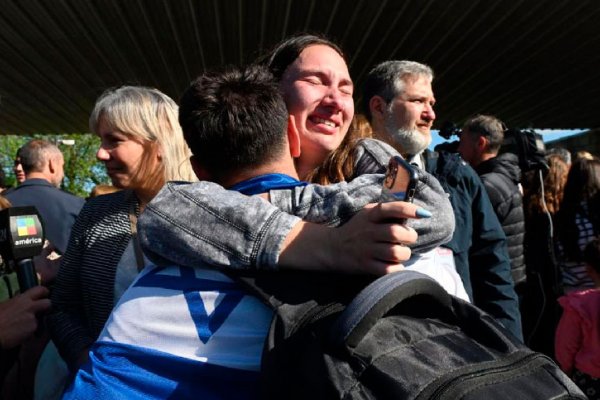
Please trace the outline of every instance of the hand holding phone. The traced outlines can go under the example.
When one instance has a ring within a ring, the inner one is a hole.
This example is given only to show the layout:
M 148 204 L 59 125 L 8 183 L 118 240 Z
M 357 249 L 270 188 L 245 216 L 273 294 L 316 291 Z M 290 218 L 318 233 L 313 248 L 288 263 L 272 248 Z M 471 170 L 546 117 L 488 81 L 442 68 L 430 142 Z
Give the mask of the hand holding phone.
M 389 161 L 382 187 L 382 192 L 380 198 L 380 203 L 386 202 L 399 201 L 412 202 L 415 194 L 418 180 L 418 173 L 406 160 L 398 156 L 394 156 Z M 405 223 L 407 219 L 401 219 L 392 222 L 401 223 Z
M 418 178 L 417 171 L 407 162 L 402 158 L 398 156 L 394 156 L 389 161 L 384 180 L 381 193 L 380 202 L 401 201 L 412 202 L 415 194 Z

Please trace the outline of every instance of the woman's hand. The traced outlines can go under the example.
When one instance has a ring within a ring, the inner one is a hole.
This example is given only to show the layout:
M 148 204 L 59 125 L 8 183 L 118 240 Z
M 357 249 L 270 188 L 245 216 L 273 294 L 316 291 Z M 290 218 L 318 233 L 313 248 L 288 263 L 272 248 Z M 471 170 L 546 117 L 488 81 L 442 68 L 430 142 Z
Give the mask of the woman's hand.
M 41 285 L 47 286 L 53 282 L 57 276 L 61 261 L 61 256 L 55 251 L 55 247 L 47 240 L 42 251 L 39 255 L 34 257 L 33 260 Z
M 408 218 L 426 217 L 431 214 L 411 203 L 401 202 L 392 202 L 380 204 L 369 204 L 345 224 L 338 228 L 329 228 L 324 226 L 302 222 L 298 223 L 288 236 L 280 254 L 279 264 L 281 268 L 288 268 L 335 271 L 351 273 L 366 273 L 380 275 L 404 269 L 401 263 L 410 259 L 411 251 L 406 245 L 414 243 L 417 238 L 417 233 L 407 225 L 393 222 Z

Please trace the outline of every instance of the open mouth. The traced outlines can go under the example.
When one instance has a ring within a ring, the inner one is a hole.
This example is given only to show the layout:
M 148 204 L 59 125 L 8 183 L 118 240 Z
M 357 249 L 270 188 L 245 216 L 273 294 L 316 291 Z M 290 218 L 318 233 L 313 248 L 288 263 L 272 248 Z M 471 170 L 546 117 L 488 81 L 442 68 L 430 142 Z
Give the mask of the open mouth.
M 313 115 L 308 117 L 308 120 L 317 127 L 317 129 L 323 130 L 323 133 L 334 134 L 337 128 L 339 128 L 340 124 L 339 122 L 331 118 Z
M 332 121 L 321 118 L 316 117 L 312 119 L 314 123 L 319 124 L 323 124 L 330 127 L 334 128 L 338 126 Z

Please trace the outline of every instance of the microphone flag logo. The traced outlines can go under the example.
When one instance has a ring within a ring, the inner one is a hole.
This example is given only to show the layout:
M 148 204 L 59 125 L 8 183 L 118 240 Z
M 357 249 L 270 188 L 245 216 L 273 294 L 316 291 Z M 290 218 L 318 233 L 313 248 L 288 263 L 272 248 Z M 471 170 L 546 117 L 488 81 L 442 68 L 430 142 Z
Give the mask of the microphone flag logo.
M 19 237 L 26 236 L 37 235 L 37 230 L 36 230 L 34 218 L 30 216 L 18 216 L 16 221 L 17 225 L 17 232 Z

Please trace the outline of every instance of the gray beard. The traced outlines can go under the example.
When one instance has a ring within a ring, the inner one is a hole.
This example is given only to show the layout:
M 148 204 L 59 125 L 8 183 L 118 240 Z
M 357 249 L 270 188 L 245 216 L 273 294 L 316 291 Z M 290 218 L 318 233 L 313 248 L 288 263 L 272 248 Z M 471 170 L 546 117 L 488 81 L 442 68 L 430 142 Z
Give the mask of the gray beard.
M 400 129 L 389 126 L 385 128 L 396 144 L 400 146 L 406 154 L 415 155 L 421 152 L 427 148 L 431 142 L 431 136 L 426 136 L 417 130 L 410 130 Z

